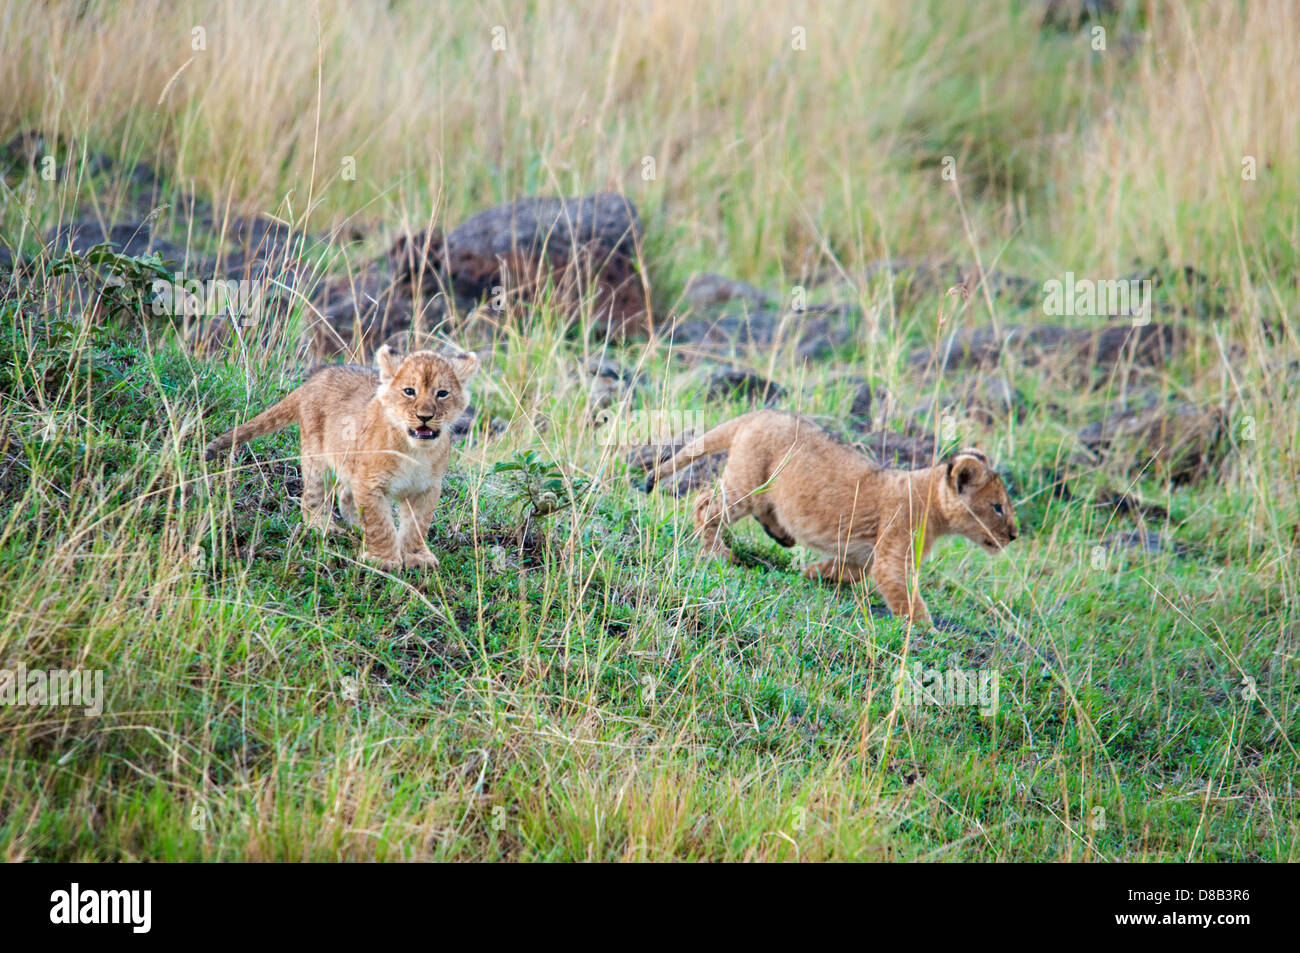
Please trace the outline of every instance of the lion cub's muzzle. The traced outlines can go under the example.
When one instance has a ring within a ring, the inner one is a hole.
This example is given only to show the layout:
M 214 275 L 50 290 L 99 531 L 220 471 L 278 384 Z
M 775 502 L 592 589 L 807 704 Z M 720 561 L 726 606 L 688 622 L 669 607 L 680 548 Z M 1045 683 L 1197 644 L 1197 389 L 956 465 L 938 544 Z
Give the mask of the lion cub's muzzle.
M 414 427 L 408 427 L 408 434 L 412 439 L 423 440 L 436 440 L 441 434 L 441 421 L 434 423 L 436 414 L 417 411 L 414 415 L 418 422 Z
M 999 552 L 1006 548 L 1009 544 L 1017 538 L 1019 534 L 1016 526 L 1012 525 L 1007 528 L 1003 534 L 996 534 L 990 533 L 982 545 L 991 552 Z

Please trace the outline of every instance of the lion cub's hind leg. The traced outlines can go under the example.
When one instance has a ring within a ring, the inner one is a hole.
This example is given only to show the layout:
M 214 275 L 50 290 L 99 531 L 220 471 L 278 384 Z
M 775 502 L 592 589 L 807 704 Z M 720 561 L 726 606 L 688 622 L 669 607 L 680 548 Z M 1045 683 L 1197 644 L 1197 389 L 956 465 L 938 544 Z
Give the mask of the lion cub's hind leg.
M 332 525 L 332 514 L 327 484 L 328 468 L 317 453 L 313 452 L 304 444 L 301 460 L 302 491 L 300 500 L 304 523 L 307 529 L 315 530 L 325 536 L 336 529 Z
M 752 495 L 726 488 L 725 484 L 700 494 L 695 503 L 693 515 L 696 534 L 700 537 L 703 549 L 707 555 L 728 560 L 732 558 L 731 551 L 722 538 L 722 531 L 725 526 L 733 524 L 752 512 Z

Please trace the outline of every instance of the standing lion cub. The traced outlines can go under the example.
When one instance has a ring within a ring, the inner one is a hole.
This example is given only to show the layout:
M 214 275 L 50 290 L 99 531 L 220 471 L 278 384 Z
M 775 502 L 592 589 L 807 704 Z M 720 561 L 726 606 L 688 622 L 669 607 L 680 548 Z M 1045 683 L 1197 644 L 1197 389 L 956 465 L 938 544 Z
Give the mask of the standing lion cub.
M 806 577 L 857 582 L 869 574 L 895 615 L 906 615 L 917 623 L 930 623 L 927 607 L 910 580 L 916 576 L 915 537 L 919 535 L 921 559 L 939 536 L 959 534 L 996 553 L 1018 536 L 1013 509 L 1003 482 L 980 451 L 964 450 L 936 466 L 912 471 L 883 468 L 853 449 L 838 442 L 805 418 L 765 409 L 738 417 L 705 433 L 649 473 L 645 488 L 648 493 L 659 479 L 701 457 L 725 450 L 730 452 L 718 485 L 696 498 L 693 521 L 708 553 L 726 558 L 731 554 L 721 538 L 722 527 L 752 515 L 779 544 L 789 547 L 798 542 L 831 557 L 804 569 Z
M 362 526 L 365 542 L 364 558 L 387 570 L 408 567 L 436 567 L 438 562 L 425 540 L 450 458 L 450 426 L 467 408 L 466 383 L 478 368 L 473 354 L 444 357 L 429 351 L 418 351 L 399 361 L 386 346 L 375 355 L 378 370 L 352 365 L 326 365 L 310 371 L 307 380 L 278 404 L 212 441 L 206 448 L 207 458 L 263 435 L 296 423 L 301 429 L 302 509 L 307 525 L 328 532 L 331 508 L 326 486 L 326 470 L 333 470 L 344 486 L 339 506 L 347 523 Z M 400 532 L 394 525 L 392 504 L 399 506 Z

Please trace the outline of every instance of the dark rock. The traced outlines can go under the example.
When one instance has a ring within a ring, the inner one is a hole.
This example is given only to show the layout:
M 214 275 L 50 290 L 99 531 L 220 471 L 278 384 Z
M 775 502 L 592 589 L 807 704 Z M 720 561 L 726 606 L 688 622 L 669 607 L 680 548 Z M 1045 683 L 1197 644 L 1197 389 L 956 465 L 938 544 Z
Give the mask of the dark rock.
M 45 135 L 37 130 L 22 130 L 13 136 L 0 150 L 0 165 L 23 171 L 35 168 L 36 164 L 43 155 L 47 154 L 46 139 Z
M 1121 9 L 1121 0 L 1042 0 L 1042 26 L 1064 31 L 1076 30 L 1085 23 L 1090 21 L 1094 22 L 1102 18 L 1114 16 Z
M 627 396 L 642 384 L 642 375 L 614 361 L 595 354 L 579 365 L 579 377 L 589 391 L 593 408 L 599 409 L 604 408 Z
M 753 312 L 775 307 L 775 299 L 765 292 L 747 283 L 714 273 L 697 273 L 688 280 L 684 295 L 685 300 L 695 309 L 711 309 L 733 302 L 739 302 Z
M 449 430 L 453 440 L 461 440 L 470 433 L 477 415 L 477 408 L 471 403 L 460 416 L 451 425 Z
M 858 383 L 847 416 L 847 424 L 853 430 L 860 432 L 867 432 L 886 429 L 891 419 L 897 413 L 897 401 L 884 385 L 874 385 L 862 378 L 857 378 Z
M 223 222 L 215 222 L 213 226 L 232 247 L 223 256 L 221 271 L 228 278 L 258 283 L 269 297 L 279 296 L 288 306 L 294 303 L 295 289 L 301 290 L 299 281 L 315 274 L 315 269 L 304 262 L 308 241 L 305 235 L 294 232 L 287 224 L 265 216 L 256 215 L 231 218 Z
M 709 375 L 707 397 L 712 400 L 722 400 L 741 397 L 754 401 L 769 403 L 784 396 L 785 390 L 779 385 L 748 369 L 735 367 L 714 369 Z
M 111 173 L 115 166 L 114 160 L 106 154 L 101 152 L 88 152 L 80 164 L 79 175 L 89 178 L 97 175 Z
M 1166 264 L 1142 268 L 1125 277 L 1126 282 L 1151 280 L 1153 293 L 1160 290 L 1167 308 L 1177 304 L 1179 313 L 1202 320 L 1225 318 L 1230 310 L 1229 292 L 1222 281 L 1217 281 L 1191 265 L 1175 266 Z
M 1049 499 L 1068 501 L 1073 500 L 1075 496 L 1069 482 L 1072 477 L 1065 466 L 1039 467 L 1033 475 L 1042 491 L 1047 493 Z
M 1186 339 L 1181 328 L 1165 323 L 1149 323 L 1135 327 L 1128 324 L 1111 325 L 1102 329 L 1094 338 L 1089 331 L 1077 336 L 1082 352 L 1081 357 L 1088 359 L 1101 368 L 1107 368 L 1131 358 L 1138 365 L 1156 367 L 1164 365 Z
M 673 343 L 695 345 L 692 351 L 731 356 L 738 350 L 769 348 L 785 344 L 794 345 L 798 356 L 810 359 L 822 358 L 849 340 L 860 320 L 860 309 L 849 302 L 816 304 L 795 311 L 772 295 L 747 283 L 713 273 L 697 273 L 688 281 L 684 296 L 686 309 L 670 330 Z
M 101 223 L 94 219 L 82 219 L 55 230 L 49 239 L 57 255 L 69 250 L 82 254 L 98 244 L 110 243 L 116 252 L 134 257 L 156 252 L 166 259 L 180 262 L 184 257 L 184 249 L 163 240 L 154 241 L 152 223 L 148 220 L 118 223 L 106 229 Z
M 24 445 L 17 435 L 5 426 L 0 424 L 0 499 L 16 499 L 26 488 L 29 480 L 30 470 Z
M 895 296 L 904 306 L 922 300 L 940 301 L 953 287 L 968 296 L 984 297 L 986 287 L 989 296 L 1013 308 L 1029 308 L 1041 299 L 1041 285 L 1026 278 L 987 268 L 981 282 L 981 272 L 977 267 L 940 259 L 885 258 L 869 262 L 862 274 L 864 284 L 884 279 L 889 282 Z
M 346 221 L 331 228 L 326 237 L 326 242 L 333 244 L 353 244 L 365 241 L 369 233 L 366 227 L 356 222 Z
M 955 331 L 936 348 L 924 347 L 914 350 L 910 356 L 910 363 L 917 368 L 927 368 L 933 364 L 941 371 L 952 370 L 965 366 L 992 366 L 1000 360 L 1004 349 L 1008 342 L 1022 330 L 1018 325 L 999 329 L 989 326 Z M 1054 343 L 1064 334 L 1056 334 L 1065 330 L 1061 328 L 1051 327 L 1038 330 L 1035 336 L 1035 343 L 1041 340 Z
M 423 340 L 442 327 L 448 317 L 449 307 L 445 295 L 412 298 L 408 289 L 397 286 L 377 265 L 372 265 L 355 276 L 341 278 L 323 283 L 312 298 L 318 315 L 307 330 L 312 354 L 319 360 L 345 355 L 360 360 L 384 343 L 397 343 L 399 350 L 407 350 L 411 335 Z
M 1188 551 L 1187 547 L 1171 538 L 1168 534 L 1142 527 L 1127 531 L 1118 531 L 1110 534 L 1102 540 L 1100 545 L 1110 552 L 1140 552 L 1147 555 L 1158 555 L 1166 553 L 1179 557 L 1187 555 Z
M 966 395 L 968 404 L 991 415 L 996 419 L 1006 419 L 1013 416 L 1017 419 L 1024 419 L 1024 398 L 1020 391 L 1012 386 L 1005 376 L 990 375 L 973 379 L 968 387 Z
M 696 349 L 715 354 L 728 354 L 737 350 L 767 349 L 784 342 L 793 343 L 799 356 L 810 359 L 822 358 L 851 339 L 858 312 L 846 306 L 829 308 L 810 308 L 805 311 L 781 313 L 771 308 L 744 314 L 717 314 L 679 321 L 672 327 L 671 336 L 674 343 L 695 345 Z
M 127 176 L 128 181 L 135 186 L 142 189 L 152 189 L 159 184 L 159 177 L 154 167 L 145 162 L 141 161 L 135 163 L 131 168 Z
M 993 427 L 1010 419 L 1023 420 L 1025 415 L 1024 396 L 1002 376 L 995 374 L 977 374 L 957 380 L 956 386 L 945 386 L 937 396 L 930 392 L 919 401 L 907 418 L 910 427 L 923 431 L 933 430 L 936 401 L 940 416 L 949 415 L 956 419 L 972 421 L 984 427 Z
M 1214 471 L 1227 449 L 1226 413 L 1221 407 L 1202 408 L 1187 402 L 1118 412 L 1079 431 L 1078 439 L 1085 448 L 1105 463 L 1116 466 L 1129 475 L 1143 473 L 1166 478 L 1176 483 L 1192 481 L 1207 476 Z
M 439 293 L 446 285 L 444 263 L 447 256 L 446 242 L 441 229 L 431 228 L 408 234 L 400 234 L 389 248 L 386 256 L 393 283 L 411 293 L 418 291 L 427 295 Z
M 850 409 L 850 416 L 855 419 L 863 421 L 871 421 L 873 404 L 875 400 L 875 391 L 870 384 L 865 381 L 858 386 L 853 398 Z
M 893 468 L 916 469 L 932 466 L 938 458 L 936 445 L 932 435 L 906 435 L 891 431 L 882 430 L 869 433 L 855 439 L 852 445 L 883 466 Z
M 237 321 L 229 314 L 206 315 L 196 322 L 186 324 L 186 340 L 195 353 L 213 354 L 232 347 L 255 347 L 264 351 L 279 343 L 287 326 L 281 317 L 290 313 L 298 303 L 303 289 L 311 279 L 313 268 L 285 254 L 277 260 L 259 257 L 242 261 L 238 255 L 217 275 L 216 280 L 235 283 L 248 294 L 252 307 L 238 314 Z M 325 360 L 342 355 L 359 360 L 364 360 L 364 353 L 343 349 L 315 348 L 318 359 Z M 318 319 L 307 326 L 308 341 L 323 325 Z M 199 265 L 191 268 L 190 272 L 203 271 L 211 274 L 217 267 Z M 308 320 L 315 315 L 309 309 Z
M 683 469 L 664 478 L 659 484 L 660 491 L 667 491 L 675 497 L 680 497 L 712 487 L 726 466 L 727 456 L 725 452 L 698 459 Z
M 849 307 L 814 307 L 793 315 L 796 337 L 796 355 L 806 359 L 823 359 L 830 356 L 836 348 L 842 346 L 852 338 L 854 327 L 859 317 L 857 310 Z
M 1008 353 L 1015 353 L 1027 364 L 1054 363 L 1063 368 L 1094 367 L 1105 370 L 1131 358 L 1135 366 L 1161 367 L 1184 342 L 1185 334 L 1181 328 L 1162 323 L 1139 325 L 1124 323 L 1109 325 L 1098 329 L 1068 328 L 1055 325 L 984 327 L 954 331 L 937 349 L 925 347 L 914 350 L 909 360 L 915 368 L 925 368 L 933 365 L 943 372 L 965 367 L 994 366 Z
M 1131 493 L 1111 490 L 1102 490 L 1096 494 L 1092 506 L 1105 510 L 1116 516 L 1131 516 L 1138 519 L 1164 523 L 1169 517 L 1168 510 L 1163 506 L 1145 503 Z
M 549 280 L 561 302 L 575 312 L 590 295 L 593 317 L 618 338 L 645 329 L 649 314 L 642 279 L 637 269 L 637 250 L 642 234 L 640 219 L 631 200 L 611 192 L 587 196 L 564 198 L 529 197 L 476 214 L 445 235 L 437 228 L 398 238 L 388 255 L 396 283 L 429 294 L 444 291 L 476 301 L 492 298 L 498 288 L 518 300 L 531 301 Z
M 638 372 L 619 363 L 599 355 L 593 355 L 582 362 L 581 369 L 586 376 L 631 384 L 638 382 L 641 376 Z
M 245 259 L 282 257 L 291 252 L 295 244 L 301 244 L 302 236 L 296 236 L 287 224 L 263 215 L 233 217 L 226 225 L 224 238 L 239 249 Z

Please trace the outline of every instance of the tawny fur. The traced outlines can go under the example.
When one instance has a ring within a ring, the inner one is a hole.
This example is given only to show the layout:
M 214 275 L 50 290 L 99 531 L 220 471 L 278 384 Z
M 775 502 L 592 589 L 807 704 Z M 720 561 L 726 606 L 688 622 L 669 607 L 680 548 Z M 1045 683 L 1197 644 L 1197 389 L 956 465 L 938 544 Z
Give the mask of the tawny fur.
M 388 571 L 403 567 L 437 567 L 437 559 L 428 547 L 426 537 L 450 458 L 450 426 L 469 405 L 465 386 L 478 367 L 474 355 L 447 357 L 423 350 L 399 360 L 385 346 L 376 355 L 377 370 L 351 365 L 329 365 L 315 369 L 304 383 L 276 405 L 211 442 L 205 451 L 209 459 L 257 437 L 297 423 L 301 431 L 302 509 L 306 525 L 328 533 L 333 511 L 325 479 L 331 469 L 341 481 L 340 509 L 347 523 L 362 526 L 365 542 L 363 557 Z M 394 524 L 393 505 L 399 507 L 400 529 Z
M 645 485 L 648 492 L 658 480 L 703 456 L 728 450 L 727 464 L 716 486 L 697 497 L 693 520 L 706 552 L 726 559 L 731 555 L 721 536 L 723 527 L 752 515 L 775 540 L 788 547 L 797 542 L 829 557 L 803 570 L 806 577 L 857 583 L 869 575 L 893 613 L 929 625 L 929 611 L 915 584 L 917 542 L 923 559 L 937 538 L 955 533 L 997 553 L 1018 535 L 1014 512 L 1004 483 L 981 452 L 967 449 L 932 467 L 910 471 L 884 468 L 833 438 L 804 417 L 764 409 L 729 420 L 690 443 L 651 472 Z

